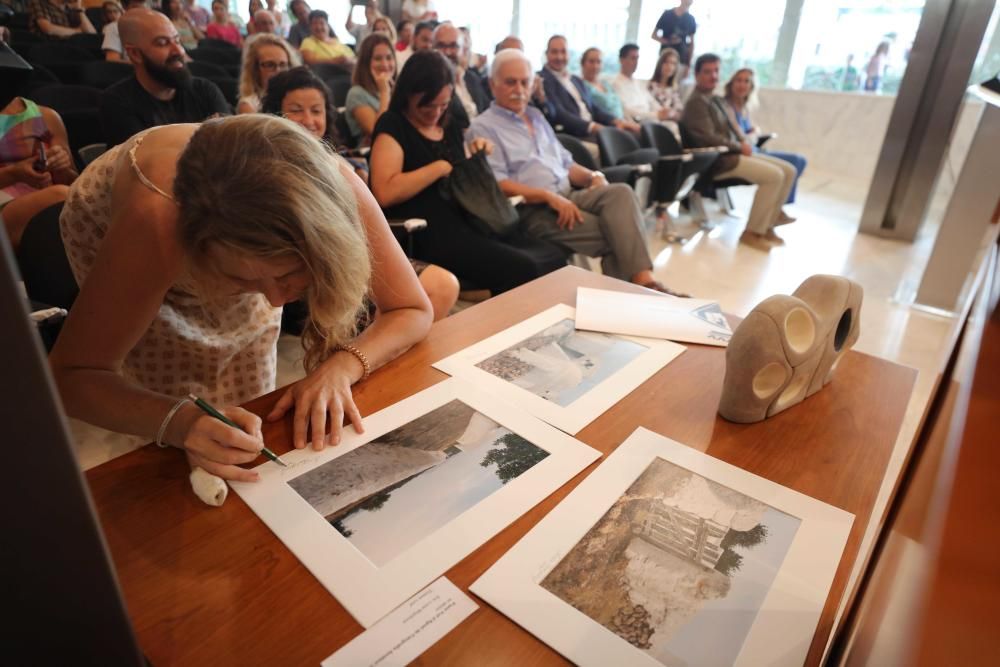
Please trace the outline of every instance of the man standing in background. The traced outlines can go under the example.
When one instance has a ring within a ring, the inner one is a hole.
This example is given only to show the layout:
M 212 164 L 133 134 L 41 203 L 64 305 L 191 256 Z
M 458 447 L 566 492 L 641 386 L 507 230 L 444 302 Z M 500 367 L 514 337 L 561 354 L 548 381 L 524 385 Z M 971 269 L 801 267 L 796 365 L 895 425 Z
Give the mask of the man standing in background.
M 680 0 L 679 5 L 672 9 L 664 11 L 657 23 L 651 37 L 661 45 L 660 50 L 667 48 L 673 48 L 678 52 L 680 61 L 680 80 L 687 78 L 694 51 L 694 37 L 697 27 L 695 18 L 688 12 L 693 0 Z

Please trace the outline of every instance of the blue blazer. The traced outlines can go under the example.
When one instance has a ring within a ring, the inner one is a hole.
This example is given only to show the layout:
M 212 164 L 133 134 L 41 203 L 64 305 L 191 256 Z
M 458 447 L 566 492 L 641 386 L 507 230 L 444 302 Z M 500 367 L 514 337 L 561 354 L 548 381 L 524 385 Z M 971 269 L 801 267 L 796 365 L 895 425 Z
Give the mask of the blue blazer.
M 542 68 L 541 75 L 548 108 L 543 110 L 553 126 L 562 125 L 566 133 L 579 137 L 587 137 L 589 123 L 580 116 L 579 109 L 576 101 L 557 78 L 548 69 Z M 579 77 L 571 74 L 571 81 L 578 91 L 582 100 L 590 112 L 594 122 L 604 125 L 611 125 L 614 119 L 611 115 L 602 110 L 593 103 L 592 96 Z

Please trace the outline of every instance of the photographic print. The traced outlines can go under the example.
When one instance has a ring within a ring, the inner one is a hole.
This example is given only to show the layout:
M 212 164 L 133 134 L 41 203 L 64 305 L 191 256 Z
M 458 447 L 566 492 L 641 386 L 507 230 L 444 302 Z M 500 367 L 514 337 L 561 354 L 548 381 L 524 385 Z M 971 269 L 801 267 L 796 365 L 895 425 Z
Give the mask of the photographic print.
M 640 427 L 570 494 L 469 588 L 476 594 L 577 665 L 712 665 L 801 665 L 805 659 L 853 523 L 854 516 Z
M 541 586 L 637 648 L 643 650 L 663 664 L 733 665 L 799 526 L 800 520 L 657 457 L 605 514 L 542 581 Z
M 570 434 L 576 433 L 623 398 L 684 351 L 683 347 L 670 341 L 585 331 L 576 328 L 574 307 L 560 304 L 435 363 L 433 367 L 478 386 Z
M 345 427 L 340 445 L 315 451 L 310 448 L 283 453 L 287 468 L 268 462 L 254 468 L 261 476 L 257 483 L 232 482 L 231 487 L 360 624 L 367 628 L 414 595 L 600 457 L 599 452 L 485 391 L 452 377 L 365 418 L 363 434 Z
M 453 400 L 419 418 L 290 481 L 289 485 L 375 565 L 381 566 L 547 457 L 549 453 L 459 400 Z
M 565 319 L 477 364 L 478 368 L 529 391 L 539 397 L 565 407 L 623 368 L 647 349 L 640 344 L 611 335 L 576 330 L 573 319 Z

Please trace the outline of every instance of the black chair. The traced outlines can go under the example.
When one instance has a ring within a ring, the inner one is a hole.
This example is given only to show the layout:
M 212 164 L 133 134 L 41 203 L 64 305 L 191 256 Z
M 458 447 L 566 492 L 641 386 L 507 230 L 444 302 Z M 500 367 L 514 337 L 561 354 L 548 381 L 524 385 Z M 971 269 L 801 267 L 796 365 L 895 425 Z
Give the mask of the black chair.
M 637 139 L 629 133 L 614 127 L 601 127 L 597 133 L 597 142 L 600 152 L 602 164 L 611 166 L 623 164 L 654 164 L 659 157 L 659 152 L 655 149 L 641 147 Z
M 104 131 L 101 123 L 99 111 L 95 109 L 79 109 L 68 111 L 60 114 L 66 128 L 71 150 L 78 168 L 82 169 L 86 165 L 79 153 L 80 149 L 91 144 L 101 143 L 105 141 Z
M 4 24 L 13 31 L 18 30 L 30 30 L 31 18 L 30 14 L 26 12 L 20 12 L 14 11 L 7 19 Z
M 99 33 L 96 34 L 83 33 L 70 36 L 66 39 L 67 44 L 86 50 L 96 59 L 104 59 L 104 54 L 102 49 L 103 35 Z
M 32 92 L 31 99 L 41 105 L 51 107 L 61 115 L 70 111 L 92 109 L 98 109 L 102 91 L 96 87 L 87 86 L 60 84 L 43 86 Z
M 339 75 L 325 80 L 325 82 L 330 89 L 332 94 L 332 101 L 334 106 L 338 108 L 344 107 L 346 103 L 346 98 L 349 91 L 352 86 L 351 78 L 343 75 Z
M 193 60 L 205 62 L 225 67 L 234 65 L 238 67 L 241 61 L 241 52 L 235 48 L 229 49 L 200 47 L 191 50 L 188 54 Z
M 86 15 L 96 30 L 98 35 L 102 37 L 102 30 L 105 24 L 105 16 L 102 6 L 98 6 L 84 9 Z
M 687 197 L 691 191 L 700 180 L 710 173 L 719 155 L 717 151 L 704 149 L 696 150 L 684 149 L 671 130 L 663 124 L 651 121 L 642 122 L 642 135 L 645 144 L 656 149 L 663 156 L 690 154 L 691 158 L 683 163 L 681 169 L 680 181 L 676 198 L 683 199 Z
M 45 42 L 47 40 L 41 35 L 37 34 L 25 29 L 23 30 L 12 29 L 10 42 L 9 46 L 19 55 L 24 59 L 28 59 L 34 46 Z
M 349 149 L 355 148 L 357 144 L 355 138 L 351 135 L 350 128 L 346 120 L 346 111 L 342 107 L 338 107 L 335 117 L 333 121 L 337 139 L 343 146 Z
M 233 107 L 237 106 L 238 98 L 238 80 L 234 78 L 225 76 L 219 77 L 211 76 L 207 76 L 202 77 L 212 82 L 219 88 L 227 102 Z
M 748 181 L 738 178 L 716 179 L 709 172 L 696 183 L 694 191 L 704 197 L 715 199 L 725 215 L 732 215 L 734 209 L 731 197 L 727 188 L 753 185 Z M 703 149 L 714 149 L 718 147 L 700 147 L 696 139 L 690 133 L 683 123 L 678 123 L 684 147 L 692 150 Z M 697 214 L 707 221 L 707 216 L 699 203 L 695 203 L 695 207 L 701 209 Z M 719 155 L 729 151 L 717 151 Z
M 626 165 L 607 167 L 601 167 L 597 165 L 592 155 L 580 139 L 574 136 L 558 132 L 557 138 L 560 142 L 571 154 L 573 161 L 592 171 L 601 171 L 610 183 L 623 183 L 634 185 L 640 174 L 640 170 L 631 165 Z
M 216 49 L 234 51 L 239 52 L 239 48 L 227 41 L 213 38 L 204 38 L 198 41 L 198 49 Z
M 329 81 L 333 79 L 346 77 L 350 79 L 352 72 L 352 68 L 331 63 L 319 63 L 308 66 L 317 76 L 325 81 Z
M 78 285 L 70 267 L 59 231 L 59 217 L 63 207 L 63 202 L 51 206 L 36 214 L 25 228 L 16 255 L 22 279 L 30 299 L 61 308 L 70 309 L 75 301 L 79 291 Z
M 60 81 L 56 75 L 47 68 L 41 65 L 35 64 L 32 69 L 24 85 L 23 93 L 27 98 L 32 98 L 32 93 L 39 88 L 50 85 L 59 85 Z
M 187 66 L 193 76 L 209 78 L 209 77 L 224 78 L 229 78 L 229 73 L 224 67 L 204 61 L 193 61 L 187 64 Z
M 30 51 L 29 62 L 33 65 L 38 64 L 46 67 L 56 75 L 61 82 L 70 83 L 78 82 L 82 64 L 98 60 L 89 50 L 68 44 L 55 42 L 34 44 Z
M 134 70 L 131 64 L 120 62 L 102 61 L 86 62 L 80 66 L 79 77 L 79 83 L 97 88 L 102 90 L 122 80 L 134 76 Z

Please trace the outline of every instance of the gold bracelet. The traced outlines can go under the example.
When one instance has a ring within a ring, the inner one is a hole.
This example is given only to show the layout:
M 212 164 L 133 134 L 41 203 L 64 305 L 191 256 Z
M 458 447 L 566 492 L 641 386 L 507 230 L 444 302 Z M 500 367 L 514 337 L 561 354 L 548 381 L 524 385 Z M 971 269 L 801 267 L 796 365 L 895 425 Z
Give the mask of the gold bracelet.
M 336 346 L 335 351 L 344 351 L 353 355 L 361 364 L 363 368 L 363 374 L 359 381 L 360 382 L 365 380 L 371 375 L 371 367 L 366 355 L 355 346 L 346 344 Z

